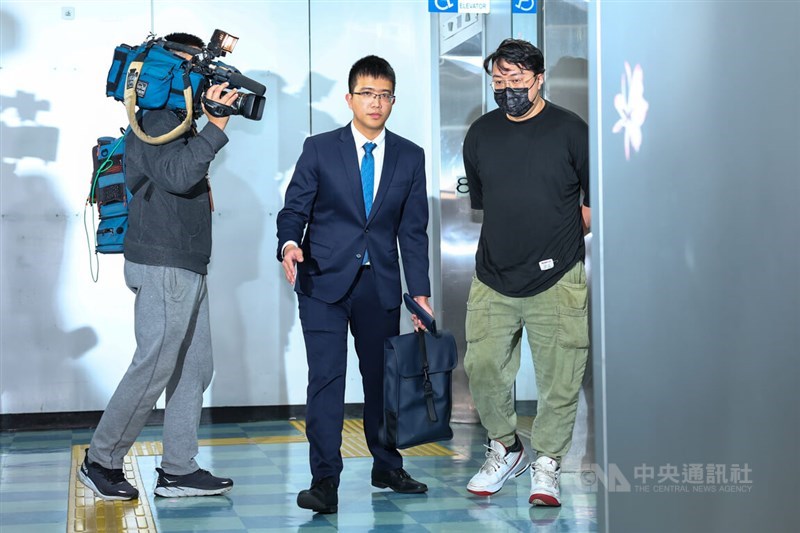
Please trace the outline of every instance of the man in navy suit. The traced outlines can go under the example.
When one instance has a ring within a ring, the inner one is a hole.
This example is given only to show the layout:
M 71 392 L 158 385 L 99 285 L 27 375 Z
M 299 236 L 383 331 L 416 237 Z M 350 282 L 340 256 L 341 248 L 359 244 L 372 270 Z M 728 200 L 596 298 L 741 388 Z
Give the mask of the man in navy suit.
M 354 339 L 364 391 L 364 432 L 373 460 L 371 485 L 404 493 L 423 493 L 428 488 L 404 471 L 402 458 L 396 449 L 383 447 L 377 434 L 383 414 L 383 346 L 386 337 L 399 334 L 401 286 L 398 244 L 409 294 L 431 314 L 427 226 L 428 214 L 424 152 L 419 146 L 384 129 L 395 102 L 395 73 L 387 61 L 374 55 L 357 60 L 349 72 L 349 92 L 345 97 L 354 119 L 346 127 L 307 138 L 286 193 L 284 207 L 277 216 L 278 256 L 288 280 L 297 292 L 309 368 L 307 395 L 306 429 L 310 445 L 311 487 L 298 493 L 298 506 L 322 513 L 337 513 L 339 479 L 343 467 L 341 455 L 348 325 Z M 411 316 L 416 328 L 422 327 L 416 316 Z

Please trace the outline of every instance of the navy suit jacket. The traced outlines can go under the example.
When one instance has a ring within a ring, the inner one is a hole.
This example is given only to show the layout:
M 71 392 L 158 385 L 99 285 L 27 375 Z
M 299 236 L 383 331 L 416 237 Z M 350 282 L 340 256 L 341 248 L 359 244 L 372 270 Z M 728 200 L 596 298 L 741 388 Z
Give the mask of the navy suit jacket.
M 358 156 L 350 124 L 342 128 L 307 138 L 286 193 L 284 206 L 277 216 L 278 260 L 282 260 L 282 246 L 290 240 L 300 243 L 305 262 L 299 263 L 295 288 L 297 292 L 332 304 L 343 298 L 355 279 L 361 266 L 364 251 L 368 250 L 380 301 L 385 310 L 400 306 L 402 293 L 398 247 L 402 257 L 407 289 L 412 296 L 430 296 L 427 224 L 428 216 L 424 152 L 419 146 L 386 130 L 384 162 L 377 192 L 368 219 L 365 213 Z

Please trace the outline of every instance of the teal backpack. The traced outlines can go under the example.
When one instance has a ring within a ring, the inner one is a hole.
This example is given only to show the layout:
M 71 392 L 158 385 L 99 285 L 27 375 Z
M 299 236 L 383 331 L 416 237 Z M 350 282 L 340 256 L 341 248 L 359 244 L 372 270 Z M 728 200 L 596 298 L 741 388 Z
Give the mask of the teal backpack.
M 89 194 L 86 203 L 87 207 L 97 206 L 99 223 L 94 231 L 95 253 L 113 254 L 124 252 L 124 240 L 128 225 L 129 205 L 136 193 L 147 181 L 146 177 L 137 182 L 132 189 L 128 189 L 125 182 L 125 139 L 131 130 L 129 126 L 120 137 L 100 137 L 92 148 L 94 168 Z M 98 280 L 92 267 L 93 280 Z M 84 211 L 84 223 L 86 227 L 86 211 Z M 94 217 L 92 213 L 92 225 L 94 230 Z

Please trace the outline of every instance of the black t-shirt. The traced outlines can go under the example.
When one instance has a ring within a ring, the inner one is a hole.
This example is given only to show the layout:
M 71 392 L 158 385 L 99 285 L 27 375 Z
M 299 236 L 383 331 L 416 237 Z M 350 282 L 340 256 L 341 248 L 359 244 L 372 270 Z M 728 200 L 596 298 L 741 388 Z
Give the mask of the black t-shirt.
M 484 283 L 501 294 L 512 297 L 532 296 L 549 288 L 585 254 L 580 209 L 581 190 L 584 205 L 589 206 L 589 187 L 588 126 L 579 116 L 548 101 L 542 111 L 524 122 L 512 122 L 499 108 L 478 118 L 470 127 L 464 142 L 463 155 L 472 208 L 485 211 L 476 256 L 476 276 Z

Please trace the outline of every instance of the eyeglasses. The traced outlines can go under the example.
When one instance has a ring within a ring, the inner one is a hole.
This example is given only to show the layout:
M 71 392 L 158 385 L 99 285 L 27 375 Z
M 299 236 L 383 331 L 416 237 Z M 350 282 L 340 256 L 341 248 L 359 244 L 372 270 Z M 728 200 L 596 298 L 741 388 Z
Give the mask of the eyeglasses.
M 384 93 L 377 93 L 370 91 L 362 91 L 360 92 L 354 92 L 351 94 L 361 96 L 365 98 L 372 99 L 376 99 L 382 103 L 392 104 L 396 101 L 396 96 L 392 94 Z
M 535 80 L 536 76 L 535 74 L 534 76 L 526 81 L 521 77 L 513 77 L 507 80 L 498 79 L 492 80 L 489 84 L 490 88 L 495 92 L 503 92 L 506 88 L 519 89 L 530 89 L 531 86 L 526 85 L 529 82 Z

